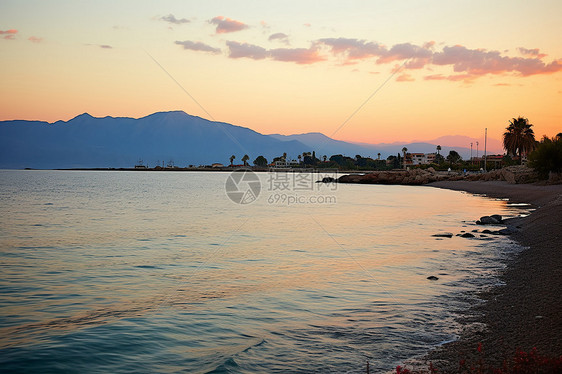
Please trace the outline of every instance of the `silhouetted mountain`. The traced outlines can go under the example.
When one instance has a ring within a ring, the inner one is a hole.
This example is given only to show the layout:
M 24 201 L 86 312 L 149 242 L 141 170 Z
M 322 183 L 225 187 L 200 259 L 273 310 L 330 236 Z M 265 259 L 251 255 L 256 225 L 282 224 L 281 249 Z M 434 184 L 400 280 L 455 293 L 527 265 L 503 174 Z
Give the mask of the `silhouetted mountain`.
M 178 166 L 209 164 L 215 162 L 228 164 L 230 156 L 234 154 L 236 158 L 235 163 L 241 163 L 242 156 L 247 153 L 250 157 L 250 163 L 259 155 L 265 156 L 269 161 L 285 152 L 295 156 L 309 149 L 297 141 L 284 142 L 246 128 L 225 123 L 213 122 L 178 111 L 156 113 L 139 119 L 106 117 L 97 119 L 86 113 L 67 121 L 58 121 L 52 124 L 38 121 L 0 121 L 0 168 L 25 168 L 133 167 L 140 158 L 153 167 L 157 161 L 168 163 L 171 159 Z

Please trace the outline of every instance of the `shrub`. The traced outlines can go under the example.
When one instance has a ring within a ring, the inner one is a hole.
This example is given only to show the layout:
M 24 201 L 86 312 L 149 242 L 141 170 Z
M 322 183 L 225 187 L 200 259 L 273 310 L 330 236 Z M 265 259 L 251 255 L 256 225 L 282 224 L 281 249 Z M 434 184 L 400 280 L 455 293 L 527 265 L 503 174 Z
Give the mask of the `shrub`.
M 562 172 L 562 136 L 557 136 L 551 139 L 545 136 L 534 151 L 529 154 L 529 166 L 535 169 L 543 179 L 548 178 L 549 172 L 553 172 L 558 173 Z

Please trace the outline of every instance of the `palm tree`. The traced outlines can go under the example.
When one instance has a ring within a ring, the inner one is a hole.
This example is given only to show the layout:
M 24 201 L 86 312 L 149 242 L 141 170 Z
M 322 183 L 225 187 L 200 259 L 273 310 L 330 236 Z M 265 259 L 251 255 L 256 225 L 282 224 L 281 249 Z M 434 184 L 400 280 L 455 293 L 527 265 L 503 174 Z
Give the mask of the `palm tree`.
M 506 129 L 506 131 L 503 136 L 503 145 L 506 151 L 514 155 L 518 155 L 522 164 L 522 155 L 527 154 L 535 148 L 536 141 L 534 136 L 534 132 L 531 128 L 533 125 L 529 123 L 528 118 L 519 117 L 510 120 L 509 125 Z
M 230 166 L 233 166 L 233 160 L 236 158 L 235 155 L 231 155 L 230 160 Z
M 406 152 L 409 150 L 405 147 L 402 148 L 403 156 L 403 166 L 405 170 L 406 167 L 406 156 L 405 158 Z
M 243 161 L 245 167 L 246 165 L 247 167 L 247 162 L 249 159 L 249 157 L 246 153 L 242 158 L 241 160 Z

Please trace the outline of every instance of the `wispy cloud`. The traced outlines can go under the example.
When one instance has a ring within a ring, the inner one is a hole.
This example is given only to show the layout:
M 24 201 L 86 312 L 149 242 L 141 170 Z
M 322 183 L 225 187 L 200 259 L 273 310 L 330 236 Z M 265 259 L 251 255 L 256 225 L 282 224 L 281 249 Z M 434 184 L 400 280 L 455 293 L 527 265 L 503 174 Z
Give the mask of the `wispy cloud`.
M 189 19 L 183 18 L 179 19 L 174 16 L 173 14 L 169 14 L 169 15 L 161 17 L 160 20 L 173 24 L 179 25 L 187 23 L 191 22 L 190 21 Z
M 387 51 L 383 44 L 372 42 L 368 42 L 363 40 L 339 37 L 341 38 L 327 38 L 316 40 L 316 45 L 324 45 L 328 47 L 334 55 L 344 55 L 349 60 L 359 60 L 374 57 L 383 56 Z
M 314 48 L 281 48 L 268 50 L 262 47 L 256 45 L 245 43 L 240 43 L 233 41 L 227 41 L 226 43 L 229 49 L 229 58 L 248 58 L 256 60 L 262 60 L 270 57 L 273 60 L 287 62 L 293 62 L 299 64 L 310 64 L 324 60 L 325 58 L 319 55 L 317 50 Z
M 289 38 L 287 34 L 281 33 L 275 33 L 271 35 L 270 35 L 268 39 L 270 41 L 278 41 L 282 42 L 286 44 L 289 44 Z
M 311 64 L 326 60 L 321 56 L 315 48 L 280 48 L 276 49 L 270 50 L 270 55 L 274 60 L 288 62 L 293 62 L 299 64 Z
M 104 44 L 86 44 L 84 45 L 89 46 L 98 47 L 104 49 L 112 49 L 114 48 L 110 45 Z
M 395 61 L 403 61 L 409 59 L 413 59 L 406 64 L 406 68 L 415 69 L 423 68 L 428 63 L 429 63 L 432 55 L 431 51 L 422 47 L 417 46 L 410 43 L 401 43 L 393 46 L 388 50 L 383 53 L 377 61 L 379 64 L 392 62 Z
M 248 28 L 249 26 L 239 21 L 228 18 L 221 16 L 217 16 L 210 20 L 209 23 L 216 25 L 216 33 L 218 34 L 225 33 L 229 33 L 243 30 Z
M 522 47 L 518 48 L 518 49 L 520 53 L 526 56 L 530 56 L 535 57 L 541 59 L 547 56 L 547 55 L 539 52 L 541 51 L 537 48 L 533 49 L 529 49 Z
M 268 23 L 263 20 L 261 22 L 260 20 L 260 25 L 264 31 L 266 31 L 270 29 L 271 29 L 271 27 Z
M 2 38 L 8 40 L 14 40 L 18 31 L 19 30 L 14 29 L 10 29 L 8 30 L 0 30 L 0 35 L 4 35 L 3 36 Z
M 177 45 L 181 45 L 184 49 L 189 50 L 197 51 L 208 52 L 216 54 L 220 53 L 222 51 L 218 48 L 215 48 L 211 46 L 201 42 L 195 42 L 187 40 L 185 41 L 175 41 L 176 46 Z
M 259 46 L 246 43 L 240 43 L 233 41 L 227 41 L 226 43 L 229 49 L 229 57 L 234 59 L 241 58 L 248 58 L 256 60 L 260 60 L 265 59 L 269 55 L 267 50 L 264 48 Z
M 415 80 L 411 75 L 407 73 L 404 73 L 400 75 L 396 78 L 397 83 L 398 82 L 408 82 L 415 81 Z
M 32 36 L 28 38 L 28 40 L 34 43 L 41 43 L 43 40 L 43 38 Z
M 459 81 L 463 81 L 466 83 L 470 83 L 474 81 L 475 79 L 479 77 L 478 75 L 466 74 L 455 74 L 451 75 L 433 74 L 434 75 L 429 75 L 424 77 L 424 80 L 429 80 L 427 81 L 436 80 L 443 80 L 456 82 Z

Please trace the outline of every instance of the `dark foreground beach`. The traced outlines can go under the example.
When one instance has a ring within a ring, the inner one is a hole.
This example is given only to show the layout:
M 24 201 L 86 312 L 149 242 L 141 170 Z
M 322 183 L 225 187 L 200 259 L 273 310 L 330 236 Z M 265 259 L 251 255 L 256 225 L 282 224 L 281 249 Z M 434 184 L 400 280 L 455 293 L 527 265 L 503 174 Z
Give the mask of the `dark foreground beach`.
M 432 362 L 441 374 L 459 372 L 459 363 L 463 360 L 474 365 L 482 359 L 488 364 L 500 368 L 504 360 L 513 358 L 517 349 L 529 352 L 535 347 L 539 353 L 553 357 L 559 357 L 562 352 L 562 185 L 509 184 L 501 181 L 478 182 L 464 181 L 440 181 L 428 185 L 434 187 L 465 191 L 495 197 L 508 198 L 514 202 L 524 202 L 532 204 L 536 209 L 529 217 L 512 219 L 507 223 L 519 229 L 511 237 L 527 248 L 510 262 L 501 277 L 505 285 L 479 295 L 485 302 L 476 306 L 464 317 L 467 323 L 482 323 L 483 329 L 467 329 L 463 331 L 459 340 L 445 345 L 430 353 L 426 358 L 428 362 Z M 481 342 L 481 353 L 476 349 Z

